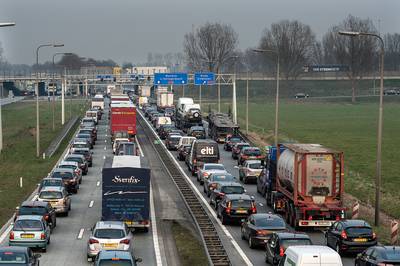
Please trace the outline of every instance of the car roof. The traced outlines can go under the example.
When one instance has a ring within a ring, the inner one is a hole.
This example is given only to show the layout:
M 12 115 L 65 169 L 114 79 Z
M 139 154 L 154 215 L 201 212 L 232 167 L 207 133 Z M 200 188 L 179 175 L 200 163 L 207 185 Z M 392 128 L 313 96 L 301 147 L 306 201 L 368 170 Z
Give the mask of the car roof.
M 366 221 L 362 220 L 341 220 L 341 221 L 346 227 L 359 226 L 371 227 Z
M 107 259 L 118 258 L 126 260 L 132 259 L 133 257 L 130 252 L 131 251 L 113 250 L 101 250 L 99 254 L 99 259 Z
M 77 147 L 72 149 L 75 151 L 84 150 L 85 151 L 89 151 L 91 150 L 87 147 Z
M 299 232 L 275 232 L 279 239 L 309 239 L 311 240 L 309 236 L 307 234 Z
M 15 252 L 22 252 L 26 253 L 28 251 L 29 247 L 15 246 L 1 246 L 0 248 L 0 252 L 8 251 L 10 252 L 14 251 Z
M 22 216 L 18 216 L 16 220 L 16 221 L 21 220 L 36 220 L 41 221 L 43 218 L 43 216 L 39 215 L 20 215 Z
M 242 146 L 246 145 L 250 146 L 250 144 L 246 142 L 238 142 L 240 143 L 236 143 L 235 146 Z
M 57 172 L 67 172 L 74 173 L 74 170 L 69 168 L 55 168 L 52 172 L 52 173 Z
M 125 229 L 125 225 L 124 222 L 118 221 L 98 221 L 96 224 L 95 229 L 104 229 L 108 228 L 119 229 Z
M 78 154 L 69 154 L 64 158 L 75 157 L 79 157 L 84 159 L 84 155 Z
M 252 200 L 251 196 L 246 194 L 226 194 L 225 197 L 231 200 L 241 200 L 239 199 L 246 200 Z
M 248 164 L 253 163 L 261 163 L 261 160 L 247 160 L 244 162 L 250 163 Z
M 45 186 L 47 187 L 43 187 L 40 192 L 51 191 L 62 192 L 64 189 L 64 187 L 58 186 Z
M 48 202 L 38 201 L 24 201 L 23 203 L 22 201 L 21 207 L 47 207 L 49 203 Z
M 248 146 L 250 147 L 245 147 L 242 149 L 243 151 L 246 150 L 251 150 L 249 149 L 256 150 L 261 150 L 257 147 L 253 146 Z
M 217 163 L 204 163 L 204 166 L 221 166 L 225 168 L 223 164 Z
M 335 251 L 331 248 L 327 246 L 317 245 L 302 245 L 298 246 L 291 246 L 285 251 L 288 253 L 292 253 L 301 254 L 307 256 L 312 256 L 317 255 L 317 256 L 322 253 L 328 255 L 332 255 L 336 257 L 340 257 L 336 251 Z
M 72 165 L 76 166 L 79 164 L 77 162 L 73 161 L 64 161 L 64 160 L 60 162 L 59 165 Z
M 236 181 L 220 181 L 219 183 L 223 186 L 233 186 L 242 187 L 244 186 Z

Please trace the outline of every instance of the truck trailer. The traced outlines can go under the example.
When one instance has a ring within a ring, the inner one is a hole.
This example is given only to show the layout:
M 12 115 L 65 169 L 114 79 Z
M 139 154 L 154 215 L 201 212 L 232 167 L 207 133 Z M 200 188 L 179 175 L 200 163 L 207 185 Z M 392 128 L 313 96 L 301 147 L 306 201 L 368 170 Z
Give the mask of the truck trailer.
M 176 127 L 181 129 L 185 131 L 191 127 L 194 126 L 202 126 L 202 118 L 200 106 L 199 104 L 194 104 L 194 102 L 192 98 L 179 98 L 178 101 L 176 108 L 175 115 L 175 121 Z
M 266 177 L 266 197 L 267 205 L 271 206 L 275 212 L 282 213 L 288 223 L 295 228 L 310 227 L 328 227 L 334 222 L 344 218 L 345 208 L 343 205 L 344 183 L 344 158 L 342 152 L 335 151 L 318 144 L 282 144 L 277 147 L 271 147 L 267 156 L 265 173 Z
M 135 105 L 130 102 L 122 103 L 124 102 L 118 102 L 116 103 L 111 103 L 110 117 L 111 131 L 111 135 L 113 135 L 117 132 L 126 132 L 132 138 L 136 133 L 136 109 Z

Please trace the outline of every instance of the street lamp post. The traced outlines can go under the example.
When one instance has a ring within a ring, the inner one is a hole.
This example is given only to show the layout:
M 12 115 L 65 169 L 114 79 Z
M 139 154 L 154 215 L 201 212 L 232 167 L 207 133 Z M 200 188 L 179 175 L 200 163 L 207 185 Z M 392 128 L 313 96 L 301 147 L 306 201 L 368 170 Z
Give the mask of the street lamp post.
M 3 139 L 2 122 L 2 104 L 0 101 L 0 153 L 2 152 L 3 146 Z M 9 27 L 17 25 L 13 22 L 8 22 L 6 23 L 0 23 L 0 27 Z M 1 92 L 0 99 L 4 98 L 3 97 L 3 84 L 0 85 Z
M 280 70 L 280 59 L 279 52 L 278 50 L 254 49 L 253 50 L 254 52 L 265 53 L 275 53 L 275 54 L 277 58 L 276 72 L 277 70 L 276 77 L 276 89 L 275 108 L 275 123 L 274 138 L 275 146 L 277 147 L 278 143 L 278 139 L 279 119 L 279 90 Z
M 384 42 L 382 38 L 377 34 L 373 33 L 357 32 L 343 31 L 339 31 L 338 34 L 352 37 L 365 36 L 369 36 L 377 38 L 380 42 L 381 47 L 380 52 L 380 83 L 379 106 L 378 124 L 377 135 L 377 148 L 376 163 L 376 167 L 375 186 L 376 184 L 375 193 L 375 226 L 379 226 L 380 220 L 380 200 L 381 180 L 382 172 L 381 174 L 382 167 L 381 163 L 382 147 L 382 140 L 383 118 L 383 103 L 384 81 Z
M 233 121 L 236 125 L 237 123 L 237 111 L 236 94 L 236 67 L 237 59 L 240 57 L 236 55 L 234 56 L 229 57 L 234 59 L 234 67 L 233 82 L 233 86 L 232 111 Z
M 38 71 L 36 77 L 37 78 L 36 89 L 36 152 L 38 158 L 40 155 L 40 138 L 39 119 L 39 82 Z M 36 50 L 36 65 L 38 68 L 39 62 L 39 52 L 40 48 L 45 47 L 53 47 L 55 48 L 64 46 L 64 44 L 41 44 L 43 45 L 39 45 Z

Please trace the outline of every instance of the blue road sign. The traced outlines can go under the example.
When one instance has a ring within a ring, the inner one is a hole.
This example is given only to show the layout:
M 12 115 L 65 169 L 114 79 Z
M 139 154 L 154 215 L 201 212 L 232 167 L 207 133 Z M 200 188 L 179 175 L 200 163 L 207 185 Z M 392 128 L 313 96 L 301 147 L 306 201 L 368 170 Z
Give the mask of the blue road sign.
M 143 74 L 131 74 L 130 76 L 131 80 L 137 80 L 135 79 L 140 80 L 144 80 L 145 78 Z
M 187 73 L 155 73 L 154 76 L 154 85 L 186 85 L 188 82 L 188 77 Z
M 210 72 L 204 73 L 199 72 L 194 74 L 194 84 L 197 85 L 211 85 L 215 84 L 215 73 Z

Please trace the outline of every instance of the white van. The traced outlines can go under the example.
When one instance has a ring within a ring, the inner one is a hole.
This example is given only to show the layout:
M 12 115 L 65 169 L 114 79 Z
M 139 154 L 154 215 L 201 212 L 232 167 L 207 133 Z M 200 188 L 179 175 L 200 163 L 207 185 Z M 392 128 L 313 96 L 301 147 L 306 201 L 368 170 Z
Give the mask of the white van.
M 170 117 L 160 116 L 162 117 L 157 117 L 156 124 L 156 129 L 157 129 L 162 125 L 172 125 L 172 121 Z
M 179 148 L 180 147 L 183 145 L 191 145 L 194 140 L 196 140 L 196 137 L 187 136 L 183 136 L 180 140 L 177 147 Z
M 291 246 L 287 248 L 282 259 L 280 261 L 279 266 L 343 266 L 341 258 L 339 254 L 332 249 L 326 246 L 307 245 L 309 246 Z

